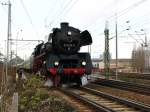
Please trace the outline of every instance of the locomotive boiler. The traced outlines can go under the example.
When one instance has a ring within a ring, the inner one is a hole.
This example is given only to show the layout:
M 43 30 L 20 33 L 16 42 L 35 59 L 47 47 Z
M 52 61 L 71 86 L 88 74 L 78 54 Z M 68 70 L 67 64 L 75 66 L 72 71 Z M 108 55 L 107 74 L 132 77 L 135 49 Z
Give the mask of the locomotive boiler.
M 92 44 L 92 38 L 89 32 L 86 30 L 82 32 L 79 29 L 69 26 L 69 24 L 64 22 L 65 23 L 61 23 L 60 28 L 55 28 L 51 31 L 53 32 L 49 34 L 48 42 L 37 45 L 33 53 L 33 58 L 32 71 L 36 73 L 36 72 L 40 71 L 41 74 L 49 78 L 53 81 L 53 84 L 57 86 L 57 85 L 67 83 L 76 83 L 77 85 L 81 85 L 81 79 L 84 75 L 88 75 L 91 74 L 92 68 L 91 55 L 87 52 L 79 52 L 79 51 L 82 46 L 86 46 Z

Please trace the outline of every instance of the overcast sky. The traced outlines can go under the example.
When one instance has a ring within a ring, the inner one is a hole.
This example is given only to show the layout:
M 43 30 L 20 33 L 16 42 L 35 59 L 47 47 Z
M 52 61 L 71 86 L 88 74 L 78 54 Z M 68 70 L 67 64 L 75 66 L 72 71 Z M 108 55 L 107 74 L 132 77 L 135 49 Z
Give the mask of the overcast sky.
M 104 49 L 104 35 L 105 23 L 106 19 L 109 22 L 110 38 L 115 36 L 115 24 L 116 18 L 115 14 L 117 14 L 118 30 L 118 50 L 119 50 L 118 54 L 119 58 L 131 58 L 131 52 L 134 46 L 139 46 L 143 41 L 145 35 L 134 35 L 136 34 L 144 34 L 145 31 L 149 41 L 150 31 L 150 0 L 11 0 L 12 6 L 12 38 L 16 38 L 18 33 L 18 39 L 29 39 L 44 40 L 46 36 L 50 33 L 51 29 L 55 27 L 60 27 L 60 22 L 68 22 L 72 26 L 80 29 L 81 31 L 86 30 L 90 31 L 93 38 L 92 51 L 92 58 L 100 57 L 98 56 L 103 53 Z M 8 9 L 7 11 L 8 6 L 0 4 L 0 49 L 4 54 L 5 48 L 5 41 L 7 38 L 7 17 Z M 38 42 L 18 42 L 18 55 L 23 58 L 28 57 L 32 53 L 33 49 Z M 115 58 L 115 38 L 110 40 L 110 53 L 112 54 L 112 58 Z M 16 51 L 15 44 L 16 43 L 12 43 L 12 50 Z M 7 0 L 0 0 L 1 3 L 7 3 Z M 87 51 L 87 47 L 80 49 L 83 51 Z M 130 31 L 125 30 L 130 26 Z M 133 35 L 127 35 L 132 33 Z M 144 29 L 144 31 L 139 30 Z

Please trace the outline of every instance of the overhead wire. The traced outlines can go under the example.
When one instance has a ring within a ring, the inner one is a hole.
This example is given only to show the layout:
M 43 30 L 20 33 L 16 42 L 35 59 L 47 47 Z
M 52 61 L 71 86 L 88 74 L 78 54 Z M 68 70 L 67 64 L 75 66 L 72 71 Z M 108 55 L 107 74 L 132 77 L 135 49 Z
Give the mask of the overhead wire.
M 48 12 L 48 13 L 44 19 L 45 26 L 44 24 L 45 30 L 50 29 L 51 30 L 49 25 L 47 23 L 49 17 L 51 14 L 51 17 L 55 18 L 55 15 L 56 17 L 59 12 L 61 8 L 57 8 L 59 7 L 56 8 L 56 5 L 58 4 L 58 0 L 55 0 L 54 4 L 56 4 L 52 6 L 54 7 L 50 7 L 49 11 Z M 42 35 L 45 35 L 45 31 L 43 31 Z M 67 3 L 66 1 L 64 4 Z M 63 5 L 61 4 L 60 3 L 61 6 L 60 7 Z
M 146 24 L 150 23 L 149 18 L 148 21 L 145 22 L 145 20 L 143 20 L 144 22 L 139 22 L 142 21 L 142 20 L 139 21 L 137 21 L 137 19 L 142 19 L 146 17 L 150 14 L 150 12 L 149 12 L 141 16 L 139 16 L 138 17 L 136 16 L 128 20 L 128 21 L 132 21 L 133 20 L 133 21 L 136 20 L 134 24 L 132 24 L 132 26 L 134 26 L 135 29 L 136 27 L 142 26 Z M 131 25 L 130 26 L 131 26 Z
M 14 27 L 18 27 L 18 29 L 23 29 L 17 26 L 20 26 L 17 24 L 15 24 L 17 23 L 13 21 L 17 19 L 13 19 L 16 18 L 12 15 L 13 13 L 11 15 L 11 23 Z M 8 12 L 6 8 L 2 7 L 3 11 L 5 12 L 6 16 L 8 16 Z M 2 4 L 1 0 L 0 3 Z M 12 4 L 12 6 L 13 6 L 13 5 Z
M 137 34 L 139 33 L 136 31 L 134 31 L 141 41 L 144 43 L 144 41 L 141 37 L 141 36 L 138 35 L 140 35 L 142 34 Z M 142 36 L 143 34 L 144 35 L 143 33 Z
M 141 45 L 143 44 L 140 42 L 130 34 L 127 34 L 138 43 Z
M 18 49 L 23 49 L 30 45 L 31 45 L 32 42 L 28 42 L 28 43 L 25 44 L 25 42 L 23 46 L 21 43 L 22 47 L 21 45 Z
M 139 6 L 140 5 L 148 0 L 141 0 L 118 12 L 117 12 L 117 16 L 118 18 L 122 16 L 128 12 Z M 108 17 L 108 19 L 112 19 L 115 18 L 115 15 L 114 14 Z M 97 23 L 97 24 L 102 22 L 102 21 Z M 104 20 L 103 20 L 104 21 Z M 96 29 L 97 30 L 97 29 Z M 94 31 L 95 31 L 95 30 Z
M 119 17 L 125 14 L 133 9 L 137 7 L 143 3 L 147 1 L 148 0 L 141 0 L 137 2 L 125 9 L 117 13 L 118 18 Z
M 112 6 L 116 4 L 116 1 L 115 3 L 116 0 L 114 0 L 111 2 L 102 9 L 103 10 L 104 10 L 108 7 Z M 88 26 L 92 27 L 93 25 L 95 28 L 95 25 L 97 21 L 95 22 L 94 22 L 86 26 L 85 25 L 85 29 L 90 28 Z M 101 16 L 98 16 L 96 20 L 97 20 L 101 17 L 103 17 L 103 15 L 99 15 Z
M 33 25 L 32 19 L 23 1 L 24 0 L 20 0 L 20 2 L 28 18 L 31 25 L 35 32 L 36 36 L 40 37 L 39 36 L 39 35 L 36 29 L 35 28 L 34 23 Z
M 50 8 L 47 15 L 46 16 L 44 20 L 46 21 L 48 19 L 50 15 L 49 13 L 55 12 L 54 11 L 54 9 L 59 9 L 55 7 L 58 1 L 59 0 L 55 0 L 55 4 L 54 2 L 55 6 L 54 4 L 52 8 L 51 6 Z M 56 10 L 56 12 L 57 12 L 57 11 Z
M 148 21 L 147 21 L 143 23 L 141 25 L 139 21 L 138 21 L 135 23 L 129 26 L 133 28 L 131 29 L 135 28 L 133 29 L 139 28 L 140 25 L 140 27 L 145 25 L 146 24 L 150 23 L 149 19 Z M 140 38 L 142 37 L 138 35 L 137 31 L 134 31 L 138 37 L 144 42 L 143 39 Z M 145 27 L 143 28 L 143 27 L 139 29 L 149 29 Z M 147 33 L 148 30 L 146 30 L 146 34 L 148 34 L 148 31 Z M 142 16 L 139 18 L 143 18 L 143 16 Z M 145 13 L 144 17 L 146 15 Z M 150 28 L 150 27 L 149 26 L 149 28 Z
M 53 26 L 53 25 L 59 17 L 59 15 L 60 17 L 62 13 L 63 13 L 73 0 L 70 0 L 61 10 L 56 16 L 55 19 L 54 17 L 50 23 L 51 29 Z
M 73 2 L 70 6 L 69 8 L 69 5 L 67 10 L 66 8 L 66 12 L 65 10 L 63 14 L 62 12 L 62 15 L 58 18 L 60 18 L 60 21 L 62 21 L 63 17 L 67 15 L 66 14 L 70 12 L 73 7 L 75 6 L 78 1 L 79 0 L 77 0 L 73 1 Z M 59 21 L 59 20 L 58 19 L 58 21 Z
M 142 45 L 146 42 L 143 41 L 143 39 L 141 39 L 141 37 L 136 33 L 138 32 L 134 31 L 135 32 L 137 37 L 141 40 L 142 40 L 142 42 L 141 42 L 137 39 L 131 34 L 128 33 L 128 35 L 138 43 L 141 45 Z M 133 30 L 131 26 L 130 29 L 131 30 Z
M 59 9 L 57 10 L 58 13 L 55 14 L 55 16 L 53 16 L 54 18 L 51 21 L 49 25 L 49 27 L 46 28 L 52 29 L 53 27 L 55 27 L 58 21 L 59 21 L 58 19 L 60 18 L 60 19 L 63 19 L 61 18 L 63 14 L 63 15 L 66 14 L 67 11 L 71 9 L 71 7 L 73 7 L 73 4 L 75 5 L 78 0 L 76 0 L 73 2 L 73 0 L 70 0 L 69 2 L 64 3 L 64 6 L 61 4 L 62 7 L 60 8 L 60 10 Z M 46 20 L 47 16 L 45 17 L 45 20 Z M 71 5 L 71 7 L 70 6 Z M 68 7 L 69 7 L 69 8 Z M 67 9 L 68 9 L 68 10 Z M 66 10 L 67 10 L 67 11 Z
M 35 43 L 31 42 L 28 42 L 28 43 L 18 48 L 18 50 L 27 49 L 31 48 L 32 47 L 38 43 L 33 42 Z
M 143 25 L 150 23 L 150 20 L 148 20 L 148 21 L 141 24 L 140 24 L 138 20 L 135 24 L 131 25 L 135 27 L 134 28 L 141 26 L 145 26 Z
M 3 6 L 3 2 L 0 1 L 0 5 L 1 4 L 3 9 L 5 13 L 9 13 L 7 11 Z

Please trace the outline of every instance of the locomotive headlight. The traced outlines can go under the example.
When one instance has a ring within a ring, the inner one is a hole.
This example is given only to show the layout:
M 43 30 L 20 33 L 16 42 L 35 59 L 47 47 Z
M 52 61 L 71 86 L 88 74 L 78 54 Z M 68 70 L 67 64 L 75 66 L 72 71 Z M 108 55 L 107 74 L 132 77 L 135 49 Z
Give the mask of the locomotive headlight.
M 85 66 L 86 64 L 85 60 L 84 62 L 83 60 L 82 65 Z
M 56 60 L 54 63 L 55 66 L 58 66 L 59 64 L 58 60 L 57 62 Z
M 68 31 L 67 34 L 69 36 L 73 35 L 72 34 L 71 31 Z

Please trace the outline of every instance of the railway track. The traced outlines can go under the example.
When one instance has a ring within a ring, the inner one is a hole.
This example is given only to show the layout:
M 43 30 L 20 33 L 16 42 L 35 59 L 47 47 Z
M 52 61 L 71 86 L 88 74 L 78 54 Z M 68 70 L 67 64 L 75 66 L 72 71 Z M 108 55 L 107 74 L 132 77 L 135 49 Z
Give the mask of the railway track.
M 114 80 L 103 79 L 98 77 L 95 78 L 99 79 L 93 82 L 92 83 L 105 86 L 114 87 L 120 89 L 131 91 L 140 93 L 141 94 L 150 95 L 150 86 L 139 84 L 122 81 Z
M 150 74 L 148 73 L 119 73 L 118 75 L 125 77 L 130 78 L 143 79 L 150 80 Z M 114 74 L 113 76 L 115 76 Z
M 91 107 L 93 107 L 93 109 L 97 112 L 149 112 L 150 108 L 150 107 L 142 104 L 127 100 L 116 97 L 113 96 L 105 93 L 100 92 L 90 88 L 86 87 L 82 87 L 80 88 L 76 88 L 64 89 L 60 89 L 62 92 L 66 94 L 79 100 L 80 101 L 85 103 Z
M 129 75 L 126 77 L 130 78 L 132 78 L 141 79 L 150 80 L 150 74 L 141 74 L 137 75 L 133 76 L 134 75 L 130 76 Z

